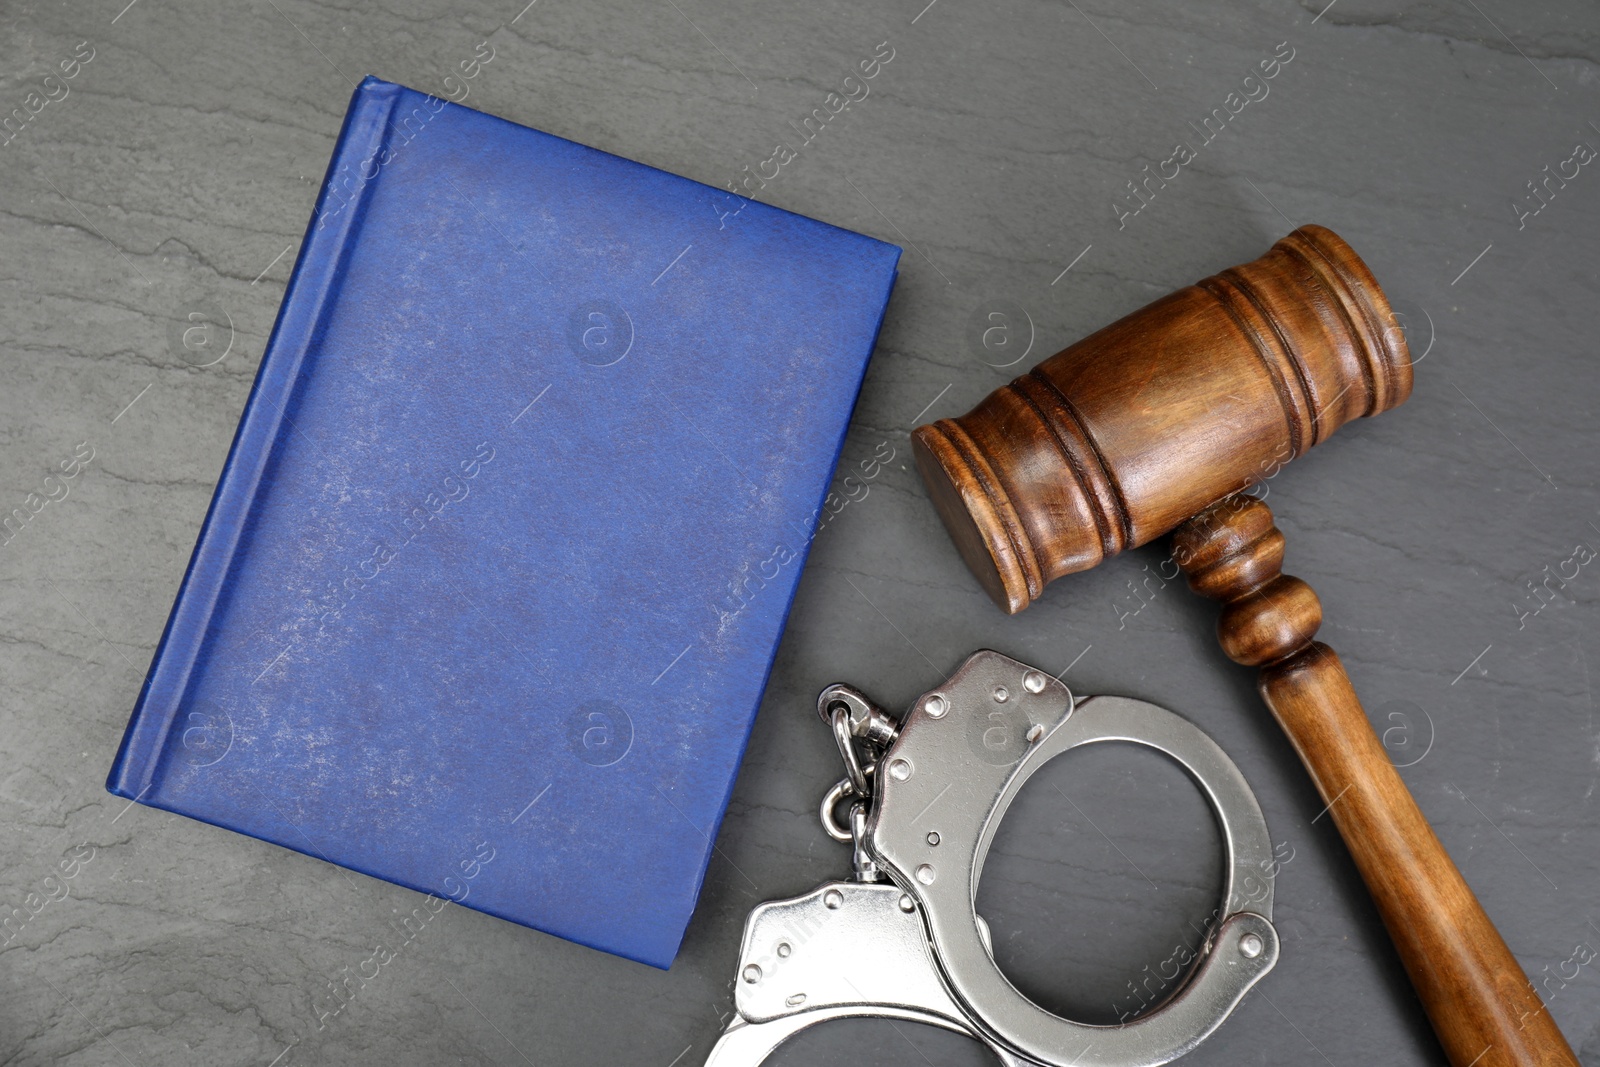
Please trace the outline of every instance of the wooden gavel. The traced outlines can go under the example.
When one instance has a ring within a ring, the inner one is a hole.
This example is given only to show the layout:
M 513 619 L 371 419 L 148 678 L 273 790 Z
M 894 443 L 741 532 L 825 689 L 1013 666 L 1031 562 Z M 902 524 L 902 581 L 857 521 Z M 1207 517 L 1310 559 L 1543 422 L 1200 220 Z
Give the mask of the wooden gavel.
M 1314 639 L 1321 620 L 1320 600 L 1305 581 L 1281 573 L 1284 539 L 1265 503 L 1241 493 L 1354 418 L 1379 414 L 1405 401 L 1412 387 L 1412 366 L 1403 334 L 1369 268 L 1339 236 L 1320 226 L 1304 226 L 1279 241 L 1263 256 L 1168 295 L 1066 349 L 993 393 L 966 415 L 920 427 L 913 435 L 917 463 L 941 516 L 970 568 L 999 606 L 1014 614 L 1040 595 L 1047 583 L 1172 531 L 1174 558 L 1195 591 L 1224 603 L 1217 634 L 1225 652 L 1238 663 L 1259 667 L 1259 691 L 1302 759 L 1360 871 L 1453 1067 L 1576 1066 L 1578 1061 L 1500 935 L 1427 822 L 1378 739 L 1335 651 Z

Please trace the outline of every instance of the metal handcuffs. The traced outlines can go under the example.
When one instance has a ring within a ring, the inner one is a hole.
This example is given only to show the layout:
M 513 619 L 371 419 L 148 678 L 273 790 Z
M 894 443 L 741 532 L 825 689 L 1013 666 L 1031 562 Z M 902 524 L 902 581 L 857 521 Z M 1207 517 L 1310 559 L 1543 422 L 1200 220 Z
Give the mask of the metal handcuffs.
M 830 836 L 855 844 L 853 880 L 827 882 L 803 896 L 760 904 L 747 919 L 735 983 L 736 1013 L 710 1054 L 706 1067 L 754 1067 L 800 1030 L 843 1017 L 883 1017 L 938 1026 L 985 1042 L 1006 1067 L 1141 1067 L 1166 1063 L 1188 1052 L 1217 1028 L 1278 959 L 1279 941 L 1271 919 L 1272 883 L 1258 874 L 1274 868 L 1271 841 L 1260 809 L 1241 773 L 1215 742 L 1188 721 L 1153 704 L 1111 695 L 1074 700 L 1066 686 L 1043 672 L 987 649 L 971 655 L 945 683 L 920 697 L 899 723 L 850 686 L 831 685 L 819 696 L 818 709 L 837 737 L 848 773 L 822 803 L 823 824 Z M 1133 1021 L 1113 1026 L 1088 1025 L 1053 1016 L 1027 999 L 1006 980 L 993 960 L 987 925 L 975 909 L 976 886 L 997 827 L 1023 785 L 1048 759 L 1101 740 L 1133 742 L 1162 751 L 1183 766 L 1199 786 L 1217 817 L 1226 853 L 1224 903 L 1187 980 L 1169 1001 Z M 849 827 L 838 825 L 836 807 L 851 800 Z

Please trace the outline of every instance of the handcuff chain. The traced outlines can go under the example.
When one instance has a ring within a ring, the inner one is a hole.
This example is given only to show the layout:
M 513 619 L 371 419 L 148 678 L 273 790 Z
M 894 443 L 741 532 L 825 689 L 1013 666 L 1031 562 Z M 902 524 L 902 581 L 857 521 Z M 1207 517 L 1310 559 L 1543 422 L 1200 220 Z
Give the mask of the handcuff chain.
M 836 685 L 826 688 L 819 698 L 818 711 L 831 729 L 847 774 L 824 795 L 820 810 L 821 823 L 828 836 L 839 843 L 855 843 L 861 853 L 858 828 L 865 822 L 856 812 L 866 813 L 873 799 L 873 777 L 881 756 L 897 735 L 895 722 L 861 693 L 848 686 Z M 846 823 L 837 818 L 839 803 L 847 798 L 852 799 L 851 816 Z
M 821 803 L 820 814 L 823 830 L 832 839 L 841 843 L 855 843 L 856 837 L 849 825 L 841 825 L 836 816 L 840 801 L 852 797 L 852 813 L 857 806 L 865 809 L 872 800 L 871 780 L 876 768 L 877 760 L 862 766 L 848 722 L 848 709 L 838 705 L 830 712 L 830 722 L 846 771 L 846 776 L 829 789 Z

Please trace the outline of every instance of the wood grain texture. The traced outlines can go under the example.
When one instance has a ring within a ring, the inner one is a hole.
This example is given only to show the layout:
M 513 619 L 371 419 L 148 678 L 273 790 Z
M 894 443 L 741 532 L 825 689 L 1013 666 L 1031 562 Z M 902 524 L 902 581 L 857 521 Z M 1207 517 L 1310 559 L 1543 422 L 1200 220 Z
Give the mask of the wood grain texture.
M 1251 485 L 1326 438 L 1348 419 L 1385 412 L 1409 396 L 1413 372 L 1403 333 L 1370 271 L 1346 243 L 1326 227 L 1304 226 L 1276 243 L 1264 256 L 1172 293 L 1064 350 L 995 392 L 965 416 L 920 427 L 912 437 L 920 471 L 962 554 L 996 603 L 1012 614 L 1029 605 L 1050 581 L 1152 540 L 1209 504 Z
M 1244 495 L 1215 504 L 1173 531 L 1174 556 L 1195 591 L 1223 603 L 1217 637 L 1232 660 L 1260 668 L 1259 691 L 1309 771 L 1368 888 L 1413 985 L 1454 1067 L 1523 1067 L 1579 1063 L 1517 961 L 1426 820 L 1375 733 L 1336 652 L 1314 638 L 1321 621 L 1321 606 L 1309 584 L 1280 572 L 1285 544 L 1266 504 Z
M 1530 983 L 1418 808 L 1375 734 L 1334 652 L 1314 639 L 1322 620 L 1321 604 L 1309 584 L 1280 572 L 1285 544 L 1263 502 L 1237 494 L 1325 439 L 1351 418 L 1379 414 L 1405 401 L 1412 387 L 1412 366 L 1404 335 L 1374 277 L 1348 244 L 1326 228 L 1305 225 L 1276 243 L 1264 256 L 1168 295 L 1064 350 L 992 394 L 966 415 L 919 428 L 913 436 L 919 470 L 964 559 L 997 604 L 1012 614 L 1029 605 L 1049 582 L 1174 530 L 1174 557 L 1195 590 L 1224 604 L 1217 637 L 1232 660 L 1262 668 L 1260 689 L 1326 801 L 1454 1067 L 1577 1063 Z

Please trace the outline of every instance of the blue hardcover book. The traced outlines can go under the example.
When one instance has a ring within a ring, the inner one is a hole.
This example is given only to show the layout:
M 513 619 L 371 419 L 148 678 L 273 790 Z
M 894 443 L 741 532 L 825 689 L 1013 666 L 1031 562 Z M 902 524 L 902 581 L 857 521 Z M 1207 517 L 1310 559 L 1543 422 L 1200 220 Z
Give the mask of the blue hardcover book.
M 356 90 L 272 335 L 182 586 L 110 775 L 110 791 L 661 968 L 671 964 L 689 920 L 895 276 L 899 248 L 371 78 Z

